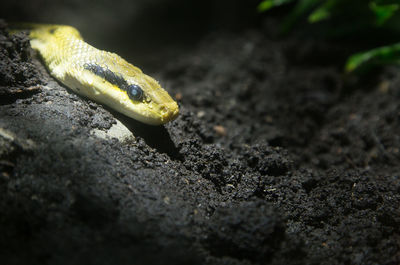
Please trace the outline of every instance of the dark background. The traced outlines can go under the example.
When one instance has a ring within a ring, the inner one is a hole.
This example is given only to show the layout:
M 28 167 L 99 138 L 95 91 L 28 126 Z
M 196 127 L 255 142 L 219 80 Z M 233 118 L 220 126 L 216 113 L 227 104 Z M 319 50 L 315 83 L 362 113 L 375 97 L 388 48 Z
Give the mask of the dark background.
M 109 1 L 85 1 L 75 0 L 65 1 L 37 0 L 31 1 L 18 0 L 14 1 L 2 1 L 0 5 L 0 17 L 12 22 L 16 21 L 55 24 L 66 24 L 76 27 L 87 42 L 100 49 L 116 52 L 123 57 L 141 64 L 147 64 L 152 63 L 161 64 L 164 53 L 170 53 L 172 49 L 181 49 L 192 47 L 206 35 L 212 32 L 223 30 L 227 30 L 238 33 L 245 28 L 259 24 L 259 17 L 256 7 L 259 2 L 258 0 L 241 1 L 237 0 L 233 1 L 226 0 L 218 1 L 207 0 L 203 1 L 169 0 L 154 0 L 150 1 L 140 0 L 131 1 L 127 0 Z

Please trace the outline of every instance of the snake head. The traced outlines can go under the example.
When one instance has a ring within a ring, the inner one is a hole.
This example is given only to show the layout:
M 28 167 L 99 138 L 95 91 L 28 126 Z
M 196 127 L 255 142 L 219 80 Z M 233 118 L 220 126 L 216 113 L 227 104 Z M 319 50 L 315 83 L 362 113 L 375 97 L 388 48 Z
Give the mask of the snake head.
M 128 78 L 128 87 L 126 88 L 127 94 L 131 102 L 135 106 L 132 106 L 132 111 L 139 112 L 139 116 L 133 114 L 136 119 L 145 123 L 155 125 L 163 124 L 173 120 L 179 115 L 179 108 L 177 104 L 165 90 L 160 85 L 156 80 L 149 76 L 144 74 L 142 74 L 130 80 Z
M 114 54 L 113 63 L 102 64 L 94 63 L 86 63 L 84 66 L 87 75 L 85 83 L 91 86 L 93 92 L 89 97 L 95 97 L 99 101 L 130 117 L 150 125 L 160 125 L 173 120 L 179 115 L 179 108 L 177 104 L 155 79 L 145 74 L 138 68 L 128 63 L 121 58 L 116 58 Z

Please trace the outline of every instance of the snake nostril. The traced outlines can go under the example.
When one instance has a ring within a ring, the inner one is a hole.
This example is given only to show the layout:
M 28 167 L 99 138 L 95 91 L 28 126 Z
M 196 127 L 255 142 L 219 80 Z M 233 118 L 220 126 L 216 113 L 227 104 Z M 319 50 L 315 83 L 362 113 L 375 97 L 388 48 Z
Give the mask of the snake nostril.
M 168 109 L 167 107 L 163 106 L 161 106 L 160 109 L 160 111 L 162 114 L 163 115 L 167 114 L 169 110 Z

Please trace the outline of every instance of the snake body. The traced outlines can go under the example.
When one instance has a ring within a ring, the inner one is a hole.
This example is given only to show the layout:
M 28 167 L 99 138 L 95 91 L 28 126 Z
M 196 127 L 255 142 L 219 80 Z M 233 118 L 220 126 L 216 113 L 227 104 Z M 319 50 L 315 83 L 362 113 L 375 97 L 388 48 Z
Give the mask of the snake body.
M 110 107 L 125 115 L 147 124 L 156 125 L 163 124 L 176 118 L 179 112 L 178 105 L 156 80 L 145 74 L 138 68 L 129 63 L 115 53 L 99 50 L 84 42 L 78 30 L 70 26 L 56 25 L 29 24 L 30 31 L 29 35 L 32 48 L 38 51 L 50 73 L 54 77 L 73 91 L 79 94 Z

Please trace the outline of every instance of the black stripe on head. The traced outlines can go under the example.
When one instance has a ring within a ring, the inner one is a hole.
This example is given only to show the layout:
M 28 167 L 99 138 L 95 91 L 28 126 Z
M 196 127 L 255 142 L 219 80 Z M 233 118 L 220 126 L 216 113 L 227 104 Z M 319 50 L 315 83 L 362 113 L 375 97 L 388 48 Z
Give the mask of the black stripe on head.
M 143 99 L 143 91 L 141 87 L 137 85 L 133 84 L 129 85 L 125 79 L 119 74 L 115 73 L 110 70 L 106 68 L 104 68 L 96 64 L 85 64 L 84 69 L 88 70 L 98 76 L 103 78 L 110 83 L 117 86 L 121 89 L 125 91 L 127 91 L 128 95 L 132 100 L 139 101 Z
M 127 82 L 121 75 L 114 72 L 106 68 L 104 68 L 96 64 L 85 64 L 84 67 L 85 69 L 90 71 L 96 75 L 103 78 L 110 83 L 117 86 L 121 89 L 126 91 L 128 87 L 128 83 Z

